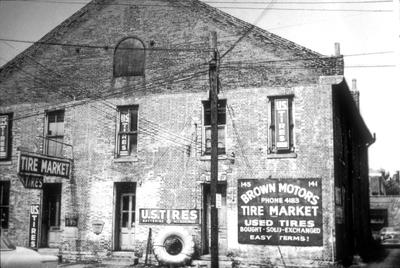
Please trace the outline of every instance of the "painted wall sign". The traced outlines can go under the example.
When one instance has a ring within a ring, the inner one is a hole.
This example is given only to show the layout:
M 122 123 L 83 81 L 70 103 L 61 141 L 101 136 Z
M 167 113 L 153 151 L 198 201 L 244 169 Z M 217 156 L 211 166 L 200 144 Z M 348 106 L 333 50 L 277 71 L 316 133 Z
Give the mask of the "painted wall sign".
M 3 115 L 1 116 L 0 117 L 0 159 L 6 159 L 8 156 L 7 149 L 8 151 L 8 145 L 9 125 L 9 120 L 8 115 Z
M 322 246 L 323 241 L 322 222 L 322 195 L 321 178 L 315 179 L 242 179 L 238 180 L 238 239 L 240 244 L 277 245 L 304 246 Z
M 199 210 L 195 209 L 157 209 L 145 208 L 140 210 L 139 221 L 140 223 L 157 224 L 199 224 Z
M 43 187 L 43 176 L 40 176 L 28 174 L 20 174 L 19 177 L 20 181 L 21 181 L 25 188 L 34 189 L 42 189 Z
M 38 248 L 39 224 L 38 226 L 39 221 L 40 211 L 40 205 L 38 204 L 32 204 L 30 207 L 30 217 L 29 236 L 29 240 L 28 238 L 29 243 L 29 247 L 34 248 Z
M 19 162 L 19 167 L 18 171 L 21 175 L 26 173 L 43 175 L 56 176 L 60 177 L 69 178 L 70 172 L 70 162 L 68 161 L 45 156 L 40 156 L 29 154 L 21 151 Z
M 289 149 L 289 114 L 289 100 L 287 99 L 276 99 L 275 102 L 275 110 L 276 126 L 275 137 L 276 143 L 276 147 L 278 150 Z

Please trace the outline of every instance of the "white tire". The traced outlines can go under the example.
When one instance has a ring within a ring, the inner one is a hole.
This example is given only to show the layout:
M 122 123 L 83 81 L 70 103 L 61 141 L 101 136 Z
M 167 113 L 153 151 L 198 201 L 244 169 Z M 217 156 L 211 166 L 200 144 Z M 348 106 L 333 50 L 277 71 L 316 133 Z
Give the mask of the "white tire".
M 156 258 L 158 262 L 162 264 L 173 265 L 184 265 L 188 264 L 191 260 L 192 256 L 194 252 L 194 242 L 192 237 L 185 229 L 177 227 L 166 227 L 158 233 L 154 240 L 153 247 L 154 253 Z M 169 244 L 170 241 L 174 245 Z

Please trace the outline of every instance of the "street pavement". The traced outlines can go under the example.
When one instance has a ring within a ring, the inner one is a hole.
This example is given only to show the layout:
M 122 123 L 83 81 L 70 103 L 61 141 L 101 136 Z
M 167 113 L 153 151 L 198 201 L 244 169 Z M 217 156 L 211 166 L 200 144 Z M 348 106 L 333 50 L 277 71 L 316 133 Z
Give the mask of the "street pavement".
M 369 263 L 364 267 L 369 268 L 400 268 L 400 249 L 399 247 L 397 248 L 387 248 L 388 252 L 388 254 L 384 260 L 379 262 L 375 262 Z
M 382 260 L 377 262 L 365 263 L 358 265 L 353 265 L 349 267 L 356 268 L 400 268 L 400 247 L 395 248 L 387 248 L 387 253 L 386 257 Z M 133 266 L 115 265 L 109 265 L 94 263 L 73 263 L 69 264 L 58 264 L 58 268 L 96 268 L 100 267 L 107 268 L 136 268 L 155 267 L 159 267 L 152 265 L 145 266 L 144 264 L 140 264 Z

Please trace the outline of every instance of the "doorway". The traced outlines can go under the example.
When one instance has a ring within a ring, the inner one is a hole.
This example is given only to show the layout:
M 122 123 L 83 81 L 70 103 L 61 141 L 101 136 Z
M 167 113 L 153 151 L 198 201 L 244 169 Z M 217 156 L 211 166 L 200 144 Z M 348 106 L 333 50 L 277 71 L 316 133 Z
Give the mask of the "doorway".
M 49 247 L 51 242 L 58 242 L 56 241 L 49 241 L 52 240 L 56 240 L 56 237 L 60 230 L 60 219 L 61 203 L 61 199 L 62 183 L 43 183 L 43 197 L 42 210 L 41 231 L 40 247 Z
M 218 207 L 218 234 L 219 254 L 225 254 L 227 250 L 227 224 L 226 219 L 227 215 L 226 202 L 226 183 L 220 182 L 217 187 L 217 207 L 219 202 L 220 207 Z M 210 254 L 211 238 L 211 193 L 210 184 L 206 183 L 208 184 L 203 184 L 203 205 L 202 234 L 203 254 Z
M 117 182 L 114 187 L 115 195 L 115 220 L 114 224 L 115 228 L 114 237 L 114 249 L 124 251 L 130 251 L 134 250 L 134 246 L 136 223 L 136 182 Z

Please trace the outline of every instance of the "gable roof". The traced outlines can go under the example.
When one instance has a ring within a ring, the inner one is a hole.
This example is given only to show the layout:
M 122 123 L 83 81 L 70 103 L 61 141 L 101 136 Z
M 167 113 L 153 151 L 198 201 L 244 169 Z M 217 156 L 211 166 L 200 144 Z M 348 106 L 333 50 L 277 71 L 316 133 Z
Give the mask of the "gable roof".
M 269 43 L 290 49 L 296 55 L 309 58 L 325 57 L 325 56 L 295 43 L 244 21 L 228 14 L 220 10 L 198 0 L 159 0 L 166 2 L 167 5 L 177 6 L 179 5 L 187 7 L 195 7 L 201 10 L 202 12 L 215 21 L 221 23 L 229 24 L 234 26 L 241 30 L 242 34 L 247 34 L 247 37 L 259 39 L 263 40 L 265 43 Z M 91 1 L 45 35 L 40 39 L 15 57 L 0 68 L 0 76 L 5 76 L 10 73 L 21 64 L 22 64 L 25 58 L 31 56 L 40 48 L 42 44 L 54 44 L 56 39 L 66 33 L 73 24 L 83 21 L 89 12 L 94 12 L 108 5 L 112 5 L 115 0 L 93 0 Z M 186 5 L 190 2 L 190 6 Z M 108 46 L 109 48 L 113 46 Z

